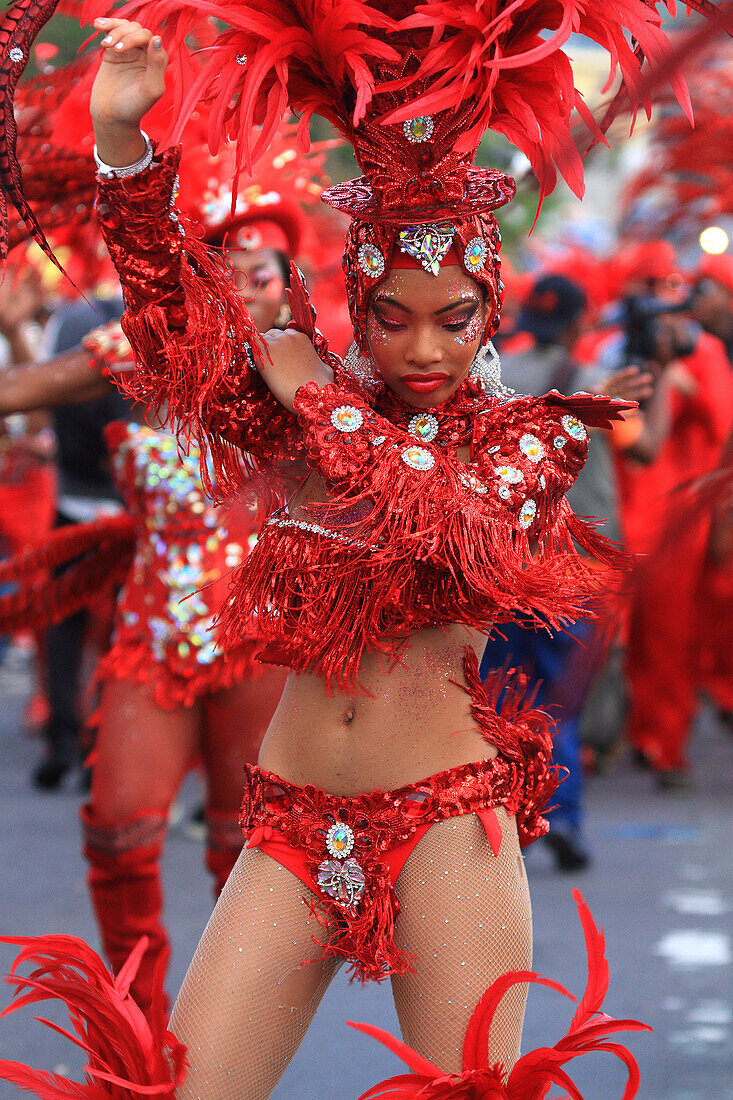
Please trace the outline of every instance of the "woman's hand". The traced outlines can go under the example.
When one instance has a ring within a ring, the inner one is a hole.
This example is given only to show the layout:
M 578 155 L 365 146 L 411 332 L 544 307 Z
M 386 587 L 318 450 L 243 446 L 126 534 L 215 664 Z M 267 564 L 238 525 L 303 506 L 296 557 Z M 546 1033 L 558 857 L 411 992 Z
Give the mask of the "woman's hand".
M 260 369 L 261 376 L 272 393 L 283 406 L 293 412 L 295 396 L 299 388 L 312 380 L 321 388 L 333 381 L 333 372 L 318 356 L 310 340 L 305 334 L 292 330 L 270 330 L 264 337 L 272 362 L 265 362 Z
M 95 27 L 103 32 L 103 60 L 92 87 L 90 106 L 99 157 L 109 165 L 123 167 L 135 162 L 144 154 L 145 146 L 139 129 L 142 118 L 165 92 L 165 75 L 168 59 L 159 36 L 137 23 L 121 19 L 101 18 L 94 21 Z

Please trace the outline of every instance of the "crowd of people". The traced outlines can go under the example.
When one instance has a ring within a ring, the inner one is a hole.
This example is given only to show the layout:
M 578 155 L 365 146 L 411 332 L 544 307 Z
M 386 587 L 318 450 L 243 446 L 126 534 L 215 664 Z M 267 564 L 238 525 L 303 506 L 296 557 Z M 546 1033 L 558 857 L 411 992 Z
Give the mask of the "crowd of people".
M 50 258 L 22 238 L 46 239 L 22 205 L 0 302 L 0 656 L 11 646 L 33 652 L 34 681 L 24 721 L 40 748 L 29 782 L 49 797 L 73 784 L 80 794 L 80 835 L 103 952 L 116 975 L 134 958 L 128 993 L 151 1025 L 169 1010 L 159 985 L 168 954 L 160 861 L 172 808 L 187 773 L 199 769 L 205 794 L 196 818 L 218 902 L 171 1016 L 168 1071 L 187 1046 L 190 1068 L 177 1096 L 268 1096 L 295 1051 L 331 978 L 344 960 L 362 981 L 391 976 L 404 1041 L 458 1080 L 461 1044 L 486 1007 L 483 991 L 508 983 L 492 1010 L 491 1061 L 521 1075 L 519 1045 L 531 956 L 529 895 L 519 847 L 538 839 L 560 873 L 582 871 L 594 859 L 584 832 L 584 775 L 642 768 L 660 799 L 694 785 L 688 750 L 703 699 L 716 709 L 722 736 L 733 735 L 733 501 L 724 475 L 733 458 L 733 255 L 678 256 L 669 240 L 621 238 L 611 255 L 553 245 L 502 256 L 495 209 L 513 198 L 514 180 L 470 162 L 484 128 L 497 122 L 472 84 L 440 77 L 451 104 L 433 108 L 428 90 L 433 39 L 403 52 L 401 74 L 383 67 L 360 116 L 348 94 L 282 76 L 288 95 L 267 94 L 249 115 L 222 113 L 220 72 L 202 68 L 195 87 L 209 92 L 181 124 L 184 152 L 156 146 L 138 123 L 181 106 L 163 82 L 168 57 L 161 38 L 142 24 L 98 18 L 105 60 L 80 72 L 74 95 L 91 97 L 94 134 L 85 120 L 71 168 L 58 144 L 73 112 L 37 122 L 35 89 L 18 93 L 21 137 L 57 145 L 51 242 L 75 281 L 49 280 Z M 283 107 L 302 110 L 310 95 L 353 145 L 366 176 L 329 187 L 323 149 L 306 151 Z M 425 962 L 444 913 L 465 917 L 465 938 L 447 943 L 439 981 Z M 556 167 L 526 133 L 523 140 L 543 194 L 552 189 Z M 249 59 L 224 36 L 207 61 L 247 72 Z M 395 31 L 379 14 L 374 38 L 385 66 Z M 214 154 L 204 144 L 220 124 L 241 144 Z M 263 1020 L 257 1033 L 239 1033 L 240 1016 L 256 998 Z M 469 959 L 471 975 L 455 1008 L 451 981 Z M 556 118 L 535 108 L 545 128 L 570 126 L 561 108 Z M 398 115 L 398 136 L 385 141 L 384 112 Z M 270 960 L 264 979 L 253 961 L 265 943 Z M 439 37 L 445 16 L 429 11 L 426 25 Z M 276 994 L 286 975 L 295 985 L 287 1005 Z M 265 897 L 281 916 L 271 926 L 262 915 Z M 572 187 L 580 168 L 557 160 Z M 87 190 L 98 179 L 97 225 Z

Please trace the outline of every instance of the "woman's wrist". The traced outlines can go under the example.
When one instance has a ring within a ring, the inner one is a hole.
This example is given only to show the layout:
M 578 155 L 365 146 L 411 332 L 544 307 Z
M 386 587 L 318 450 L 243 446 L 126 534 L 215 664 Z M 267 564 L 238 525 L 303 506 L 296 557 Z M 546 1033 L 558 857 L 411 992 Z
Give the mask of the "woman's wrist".
M 97 154 L 99 159 L 111 167 L 126 167 L 139 161 L 146 153 L 147 143 L 139 124 L 132 124 L 115 120 L 107 120 L 97 118 L 93 120 Z

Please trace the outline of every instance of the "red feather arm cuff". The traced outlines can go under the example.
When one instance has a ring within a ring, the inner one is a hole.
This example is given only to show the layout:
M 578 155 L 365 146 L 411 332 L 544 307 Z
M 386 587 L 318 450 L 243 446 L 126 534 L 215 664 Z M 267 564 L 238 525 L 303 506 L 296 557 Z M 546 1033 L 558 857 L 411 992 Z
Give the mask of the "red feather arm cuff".
M 245 467 L 242 450 L 267 465 L 293 453 L 296 419 L 276 401 L 259 376 L 256 365 L 267 355 L 265 344 L 256 329 L 222 259 L 204 244 L 193 225 L 176 210 L 175 200 L 180 149 L 167 150 L 150 169 L 135 176 L 99 181 L 98 215 L 103 236 L 122 283 L 126 306 L 121 325 L 130 343 L 136 363 L 134 375 L 115 378 L 121 390 L 159 412 L 163 410 L 185 440 L 195 439 L 202 451 L 202 476 L 208 493 L 219 497 L 240 486 Z M 210 453 L 215 477 L 211 477 L 206 458 Z

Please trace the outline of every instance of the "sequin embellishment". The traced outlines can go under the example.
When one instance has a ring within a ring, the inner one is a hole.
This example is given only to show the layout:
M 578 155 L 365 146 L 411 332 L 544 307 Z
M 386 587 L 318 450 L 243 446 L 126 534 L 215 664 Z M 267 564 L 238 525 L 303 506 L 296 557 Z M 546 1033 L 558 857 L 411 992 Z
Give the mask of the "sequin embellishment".
M 353 831 L 347 824 L 341 823 L 335 823 L 330 828 L 326 838 L 326 847 L 330 855 L 337 859 L 344 859 L 349 856 L 353 849 L 355 840 Z
M 526 433 L 519 439 L 519 447 L 523 454 L 531 461 L 535 463 L 540 461 L 544 455 L 544 449 L 540 440 L 534 435 L 530 433 Z
M 365 886 L 365 877 L 363 869 L 355 859 L 347 859 L 342 862 L 335 860 L 325 860 L 319 865 L 317 875 L 317 882 L 320 889 L 337 903 L 350 910 L 355 911 L 364 892 Z
M 461 481 L 464 487 L 467 488 L 480 495 L 484 495 L 488 492 L 488 488 L 473 474 L 469 473 L 463 473 L 461 476 Z
M 350 433 L 359 429 L 363 423 L 363 414 L 358 408 L 344 405 L 333 410 L 331 414 L 331 423 L 335 429 L 343 433 Z
M 586 429 L 582 422 L 575 418 L 569 415 L 564 415 L 561 422 L 564 429 L 572 438 L 578 441 L 582 441 L 586 439 L 588 434 Z
M 506 466 L 495 468 L 496 475 L 504 482 L 511 485 L 515 485 L 524 480 L 524 475 L 520 470 L 514 467 Z
M 474 237 L 467 245 L 464 251 L 464 263 L 466 268 L 470 271 L 478 271 L 484 267 L 488 254 L 488 249 L 484 240 L 478 237 Z
M 415 414 L 409 421 L 408 429 L 410 433 L 423 443 L 432 442 L 438 434 L 439 428 L 439 423 L 437 417 L 430 413 Z
M 426 271 L 438 276 L 442 259 L 446 256 L 451 247 L 455 230 L 453 226 L 449 224 L 437 225 L 433 224 L 406 227 L 400 231 L 398 239 L 400 250 L 418 260 Z
M 359 266 L 366 275 L 374 279 L 378 278 L 384 273 L 385 267 L 385 262 L 383 254 L 376 246 L 370 244 L 366 244 L 361 246 L 358 253 L 358 262 Z
M 435 463 L 435 458 L 430 452 L 418 446 L 410 446 L 402 451 L 401 456 L 403 462 L 414 470 L 425 472 L 431 469 Z
M 536 502 L 532 499 L 528 499 L 523 504 L 519 516 L 519 522 L 521 527 L 525 530 L 530 527 L 535 517 L 537 509 Z
M 432 138 L 434 131 L 434 123 L 431 116 L 421 116 L 414 119 L 403 122 L 403 132 L 407 140 L 412 144 L 419 144 L 428 141 Z

